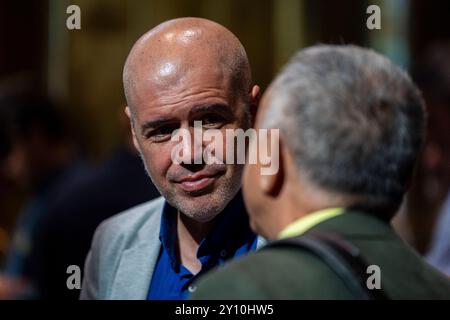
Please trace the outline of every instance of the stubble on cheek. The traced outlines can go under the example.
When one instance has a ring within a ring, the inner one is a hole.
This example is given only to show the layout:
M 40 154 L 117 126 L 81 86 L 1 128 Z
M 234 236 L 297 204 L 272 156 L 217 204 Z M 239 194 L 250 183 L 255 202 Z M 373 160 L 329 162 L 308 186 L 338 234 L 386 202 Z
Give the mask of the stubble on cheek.
M 169 169 L 172 164 L 170 157 L 170 152 L 167 160 L 165 156 L 164 148 L 160 148 L 159 151 L 155 148 L 155 151 L 149 149 L 150 147 L 142 144 L 142 141 L 140 144 L 141 151 L 139 151 L 139 154 L 143 163 L 146 172 L 149 177 L 154 185 L 163 196 L 169 188 L 173 188 L 167 178 L 167 173 Z

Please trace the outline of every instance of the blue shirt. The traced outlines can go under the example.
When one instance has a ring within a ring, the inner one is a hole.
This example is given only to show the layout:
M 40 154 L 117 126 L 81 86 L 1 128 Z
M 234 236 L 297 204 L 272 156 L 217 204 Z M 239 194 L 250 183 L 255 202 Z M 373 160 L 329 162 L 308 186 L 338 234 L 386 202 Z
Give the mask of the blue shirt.
M 163 209 L 160 232 L 161 249 L 150 284 L 147 300 L 179 300 L 187 298 L 189 294 L 195 290 L 193 283 L 198 277 L 214 267 L 222 264 L 229 259 L 240 256 L 248 252 L 256 249 L 257 237 L 250 229 L 248 218 L 243 202 L 241 191 L 236 196 L 219 215 L 216 219 L 215 225 L 207 237 L 201 241 L 199 248 L 197 252 L 197 257 L 201 263 L 201 271 L 195 276 L 179 262 L 176 254 L 177 230 L 176 226 L 177 220 L 177 210 L 171 206 L 166 202 Z

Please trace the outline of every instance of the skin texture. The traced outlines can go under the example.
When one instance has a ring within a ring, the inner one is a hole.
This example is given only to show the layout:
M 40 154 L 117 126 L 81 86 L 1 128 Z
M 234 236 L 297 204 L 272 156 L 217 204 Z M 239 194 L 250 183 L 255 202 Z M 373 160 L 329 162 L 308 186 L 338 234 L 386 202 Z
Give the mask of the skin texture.
M 250 69 L 244 49 L 238 40 L 230 31 L 215 23 L 204 19 L 192 18 L 182 18 L 163 23 L 145 34 L 136 42 L 125 63 L 123 79 L 128 105 L 125 110 L 132 123 L 133 142 L 143 158 L 146 169 L 154 184 L 169 203 L 178 210 L 178 253 L 182 263 L 195 274 L 201 267 L 196 255 L 199 244 L 213 226 L 214 219 L 237 193 L 241 185 L 242 165 L 173 164 L 170 154 L 178 142 L 171 141 L 171 136 L 174 130 L 184 128 L 194 134 L 194 120 L 202 121 L 204 129 L 219 129 L 225 134 L 225 129 L 248 128 L 252 121 L 251 115 L 255 112 L 260 87 L 251 86 Z M 192 142 L 192 148 L 201 148 Z M 195 153 L 191 151 L 193 164 Z M 185 180 L 193 180 L 194 186 Z

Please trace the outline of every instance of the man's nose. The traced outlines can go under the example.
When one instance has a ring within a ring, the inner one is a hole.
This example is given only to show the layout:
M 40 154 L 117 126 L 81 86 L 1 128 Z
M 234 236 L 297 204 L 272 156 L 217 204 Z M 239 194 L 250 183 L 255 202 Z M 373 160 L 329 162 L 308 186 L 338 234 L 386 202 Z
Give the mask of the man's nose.
M 203 157 L 203 146 L 202 127 L 197 126 L 191 127 L 190 125 L 189 129 L 190 137 L 190 141 L 189 156 L 184 159 L 181 163 L 182 166 L 192 172 L 196 172 L 201 170 L 204 168 L 205 164 Z

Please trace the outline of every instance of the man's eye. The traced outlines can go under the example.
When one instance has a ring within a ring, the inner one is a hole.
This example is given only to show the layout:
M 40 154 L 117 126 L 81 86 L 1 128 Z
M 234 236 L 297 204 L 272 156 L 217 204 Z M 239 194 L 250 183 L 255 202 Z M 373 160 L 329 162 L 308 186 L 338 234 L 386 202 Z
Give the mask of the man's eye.
M 146 138 L 156 141 L 162 141 L 167 139 L 170 138 L 174 130 L 176 130 L 176 126 L 165 126 L 153 130 L 146 134 Z
M 223 125 L 225 121 L 225 119 L 223 116 L 214 114 L 210 114 L 212 115 L 207 115 L 202 118 L 202 124 L 203 126 L 212 127 L 219 127 Z

